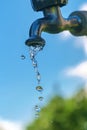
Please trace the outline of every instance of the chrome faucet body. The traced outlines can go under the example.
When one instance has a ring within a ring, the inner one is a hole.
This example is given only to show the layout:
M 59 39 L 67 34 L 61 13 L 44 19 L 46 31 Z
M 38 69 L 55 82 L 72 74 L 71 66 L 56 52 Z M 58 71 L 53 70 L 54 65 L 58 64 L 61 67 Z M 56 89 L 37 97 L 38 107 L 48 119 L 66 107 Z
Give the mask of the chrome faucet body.
M 29 33 L 29 38 L 30 39 L 26 40 L 25 44 L 29 46 L 34 46 L 38 45 L 43 46 L 45 45 L 45 40 L 41 37 L 41 33 L 44 32 L 50 33 L 53 34 L 59 33 L 65 30 L 69 30 L 72 34 L 76 36 L 80 36 L 87 35 L 87 11 L 76 11 L 70 14 L 71 15 L 67 18 L 63 18 L 62 14 L 61 14 L 60 6 L 62 6 L 64 5 L 62 4 L 61 3 L 59 7 L 59 3 L 58 3 L 55 5 L 47 6 L 47 7 L 43 9 L 43 8 L 36 11 L 43 11 L 44 17 L 39 19 L 34 22 L 33 23 L 30 28 Z M 55 0 L 57 1 L 59 0 Z M 65 4 L 66 4 L 65 2 L 64 6 Z

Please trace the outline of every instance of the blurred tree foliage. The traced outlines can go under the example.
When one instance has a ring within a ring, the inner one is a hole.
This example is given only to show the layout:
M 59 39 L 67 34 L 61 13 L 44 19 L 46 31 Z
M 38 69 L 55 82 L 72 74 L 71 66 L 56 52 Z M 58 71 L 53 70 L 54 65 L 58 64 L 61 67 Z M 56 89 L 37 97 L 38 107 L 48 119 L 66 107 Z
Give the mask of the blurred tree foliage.
M 71 98 L 67 99 L 65 99 L 59 96 L 56 96 L 53 98 L 51 100 L 46 107 L 45 107 L 41 110 L 40 117 L 33 122 L 33 123 L 28 126 L 26 130 L 87 130 L 87 99 L 86 95 L 87 95 L 84 90 L 80 90 L 78 93 Z

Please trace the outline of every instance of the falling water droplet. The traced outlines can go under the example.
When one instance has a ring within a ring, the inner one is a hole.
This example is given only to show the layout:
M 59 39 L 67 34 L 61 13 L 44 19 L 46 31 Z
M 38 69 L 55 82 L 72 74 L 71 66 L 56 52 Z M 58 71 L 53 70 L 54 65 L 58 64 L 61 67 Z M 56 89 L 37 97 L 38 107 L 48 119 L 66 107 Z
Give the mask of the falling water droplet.
M 33 60 L 32 63 L 34 68 L 38 67 L 37 66 L 37 61 Z
M 36 77 L 38 85 L 36 88 L 36 89 L 38 92 L 42 92 L 43 91 L 43 87 L 41 86 L 40 85 L 41 79 L 41 75 L 38 70 L 38 63 L 36 59 L 36 56 L 39 51 L 42 50 L 43 47 L 39 45 L 35 46 L 30 46 L 29 48 L 30 58 L 32 62 L 33 67 L 36 74 Z M 35 108 L 35 117 L 38 118 L 39 116 L 39 112 L 40 114 L 41 108 L 37 105 L 36 104 L 34 110 Z M 44 97 L 40 96 L 38 97 L 39 101 L 42 101 L 44 99 L 42 98 Z
M 21 55 L 21 58 L 23 61 L 26 57 L 23 55 Z
M 37 73 L 37 77 L 38 85 L 40 83 L 41 77 L 40 73 L 38 71 Z
M 41 96 L 37 98 L 41 101 L 43 101 L 44 98 Z
M 30 52 L 30 59 L 33 60 L 34 58 L 34 53 L 32 52 Z
M 36 89 L 38 92 L 42 92 L 43 90 L 42 86 L 37 86 Z
M 40 107 L 37 105 L 35 105 L 35 110 L 36 112 L 40 112 Z
M 39 113 L 35 113 L 35 118 L 38 118 L 39 117 Z

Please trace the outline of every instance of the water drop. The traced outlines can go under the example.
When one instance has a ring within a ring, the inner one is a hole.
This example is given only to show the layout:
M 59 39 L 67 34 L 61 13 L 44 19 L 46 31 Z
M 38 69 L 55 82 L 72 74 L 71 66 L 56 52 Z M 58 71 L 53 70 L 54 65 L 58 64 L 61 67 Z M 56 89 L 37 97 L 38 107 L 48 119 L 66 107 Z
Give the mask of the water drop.
M 38 63 L 36 59 L 36 56 L 39 51 L 42 50 L 42 47 L 38 45 L 36 46 L 30 46 L 29 49 L 30 58 L 32 62 L 33 67 L 36 74 L 36 77 L 38 85 L 36 88 L 36 89 L 38 92 L 42 92 L 43 90 L 42 86 L 40 86 L 41 76 L 41 75 L 38 70 Z M 36 104 L 34 108 L 35 110 L 35 117 L 38 118 L 39 117 L 39 113 L 41 110 L 41 108 L 37 105 Z M 42 95 L 41 97 L 40 95 L 38 98 L 39 101 L 42 101 L 43 99 Z
M 44 89 L 40 86 L 37 86 L 36 89 L 37 91 L 42 92 L 43 90 Z
M 39 117 L 39 113 L 36 113 L 35 116 L 35 118 L 38 118 Z
M 34 68 L 38 67 L 37 66 L 37 61 L 33 60 L 32 63 Z
M 37 98 L 40 100 L 41 102 L 44 98 L 41 96 Z
M 33 60 L 34 58 L 34 53 L 32 51 L 30 54 L 30 59 Z
M 37 105 L 35 105 L 35 110 L 36 112 L 40 112 L 40 107 Z
M 23 61 L 26 57 L 23 55 L 21 55 L 21 58 Z
M 38 85 L 40 83 L 41 77 L 40 73 L 38 71 L 37 73 L 37 77 Z

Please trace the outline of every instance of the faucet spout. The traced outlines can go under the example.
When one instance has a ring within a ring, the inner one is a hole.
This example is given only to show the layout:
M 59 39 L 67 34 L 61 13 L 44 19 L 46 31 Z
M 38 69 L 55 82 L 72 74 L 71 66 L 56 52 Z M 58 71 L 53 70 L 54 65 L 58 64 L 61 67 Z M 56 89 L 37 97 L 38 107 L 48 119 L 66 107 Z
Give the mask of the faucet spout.
M 44 28 L 44 24 L 43 24 L 45 20 L 45 18 L 40 18 L 42 19 L 39 19 L 32 23 L 32 24 L 29 31 L 29 37 L 31 37 L 27 40 L 26 40 L 25 44 L 29 46 L 35 46 L 39 45 L 43 47 L 44 47 L 45 43 L 45 41 L 41 36 L 41 32 L 42 32 Z

